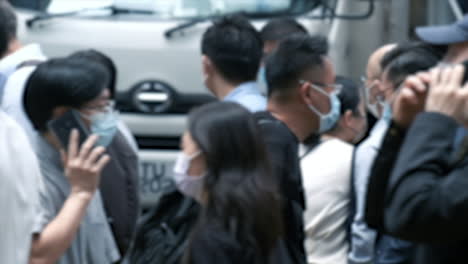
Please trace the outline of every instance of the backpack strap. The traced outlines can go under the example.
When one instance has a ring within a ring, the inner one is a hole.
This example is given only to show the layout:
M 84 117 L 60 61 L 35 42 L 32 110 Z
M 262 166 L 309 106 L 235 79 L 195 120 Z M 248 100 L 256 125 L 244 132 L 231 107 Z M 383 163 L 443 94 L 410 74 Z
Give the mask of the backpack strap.
M 18 70 L 22 68 L 32 66 L 36 66 L 42 63 L 43 62 L 45 61 L 41 60 L 28 60 L 26 61 L 25 61 L 20 64 L 16 67 L 16 70 Z
M 355 177 L 355 167 L 356 147 L 354 147 L 352 152 L 351 163 L 350 183 L 349 204 L 349 212 L 348 217 L 346 223 L 347 235 L 347 239 L 351 244 L 351 229 L 354 218 L 356 211 L 357 206 L 356 203 L 356 198 Z

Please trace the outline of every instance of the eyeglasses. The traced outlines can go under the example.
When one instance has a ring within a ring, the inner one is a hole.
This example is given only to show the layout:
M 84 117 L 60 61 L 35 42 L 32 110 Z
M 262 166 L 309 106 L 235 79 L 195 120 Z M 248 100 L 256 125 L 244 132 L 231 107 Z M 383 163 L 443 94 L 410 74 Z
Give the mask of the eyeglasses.
M 92 106 L 88 106 L 82 107 L 79 109 L 81 110 L 93 112 L 107 112 L 114 111 L 115 109 L 115 101 L 111 100 L 107 100 L 104 104 Z
M 361 75 L 360 78 L 361 82 L 364 83 L 369 81 L 373 81 L 378 80 L 380 81 L 380 78 L 378 77 L 374 77 L 376 76 L 369 78 L 365 75 Z
M 324 88 L 331 88 L 331 92 L 340 93 L 344 85 L 336 83 L 330 84 L 325 84 L 316 82 L 312 82 L 304 80 L 299 80 L 299 82 L 301 85 L 307 83 L 308 83 L 316 88 L 317 88 L 324 91 L 327 90 Z

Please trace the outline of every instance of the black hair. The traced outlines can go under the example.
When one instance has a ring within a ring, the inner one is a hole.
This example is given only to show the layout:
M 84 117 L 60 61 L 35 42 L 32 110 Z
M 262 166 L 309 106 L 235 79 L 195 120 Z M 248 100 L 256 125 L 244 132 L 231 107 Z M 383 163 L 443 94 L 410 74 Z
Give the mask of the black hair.
M 12 40 L 16 39 L 17 35 L 17 18 L 14 10 L 10 4 L 5 0 L 0 0 L 0 58 L 3 57 L 8 50 L 9 44 Z
M 443 53 L 436 50 L 430 45 L 420 42 L 407 42 L 409 43 L 398 44 L 398 46 L 387 53 L 383 58 L 381 62 L 381 68 L 387 72 L 387 78 L 393 83 L 395 90 L 404 81 L 407 76 L 421 71 L 425 71 L 436 65 L 442 58 Z
M 92 60 L 98 63 L 101 63 L 108 71 L 110 78 L 109 82 L 108 87 L 110 91 L 111 97 L 115 96 L 116 89 L 117 71 L 116 65 L 110 57 L 99 51 L 94 49 L 87 49 L 89 50 L 84 50 L 78 51 L 70 55 L 70 58 L 80 58 Z
M 359 115 L 359 105 L 361 101 L 361 96 L 360 92 L 359 87 L 352 79 L 346 77 L 340 76 L 336 76 L 336 83 L 343 86 L 338 96 L 341 104 L 341 108 L 340 111 L 342 116 L 346 111 L 351 110 L 354 115 Z
M 269 96 L 275 93 L 284 93 L 289 91 L 292 87 L 296 87 L 300 77 L 306 70 L 317 68 L 322 69 L 324 64 L 324 56 L 326 56 L 328 52 L 328 43 L 325 37 L 321 36 L 310 36 L 306 34 L 294 34 L 281 41 L 279 47 L 266 59 L 266 78 L 268 86 L 268 94 Z
M 54 109 L 61 106 L 74 108 L 78 108 L 98 97 L 107 86 L 109 79 L 109 75 L 106 69 L 101 64 L 88 60 L 80 58 L 59 58 L 57 59 L 52 59 L 39 65 L 29 78 L 26 84 L 23 100 L 25 111 L 28 117 L 36 130 L 43 132 L 47 132 L 47 124 L 52 118 Z
M 249 22 L 246 18 L 240 15 L 231 15 L 223 17 L 207 29 L 202 38 L 201 50 L 202 54 L 210 58 L 216 67 L 227 81 L 234 83 L 238 83 L 252 81 L 256 79 L 262 56 L 263 43 L 258 32 Z
M 282 215 L 279 200 L 277 183 L 271 175 L 265 146 L 255 119 L 248 110 L 236 103 L 228 102 L 215 102 L 203 106 L 190 113 L 188 127 L 193 139 L 204 155 L 207 163 L 207 174 L 204 181 L 204 189 L 207 201 L 198 224 L 200 230 L 206 225 L 215 224 L 221 226 L 232 237 L 250 253 L 252 249 L 261 258 L 268 256 L 282 233 Z
M 264 42 L 269 41 L 279 41 L 290 35 L 297 33 L 302 33 L 306 34 L 308 33 L 305 27 L 292 18 L 277 18 L 271 20 L 261 29 L 260 34 Z

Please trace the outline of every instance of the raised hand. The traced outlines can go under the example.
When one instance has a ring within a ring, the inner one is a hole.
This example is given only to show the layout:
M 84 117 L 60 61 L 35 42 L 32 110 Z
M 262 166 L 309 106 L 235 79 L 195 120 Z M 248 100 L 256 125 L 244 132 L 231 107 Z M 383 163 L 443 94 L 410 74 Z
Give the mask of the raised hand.
M 100 180 L 101 171 L 110 160 L 110 157 L 106 154 L 104 154 L 105 148 L 100 146 L 96 147 L 94 146 L 99 136 L 91 135 L 79 149 L 79 134 L 77 130 L 73 130 L 71 134 L 67 153 L 61 155 L 64 159 L 65 174 L 70 182 L 71 188 L 71 192 L 75 194 L 82 194 L 88 197 L 92 197 L 95 191 L 97 190 Z
M 457 65 L 453 67 L 438 68 L 431 70 L 431 82 L 430 89 L 425 109 L 430 112 L 438 112 L 451 117 L 461 124 L 468 124 L 468 85 L 463 86 L 462 82 L 465 71 L 464 65 Z

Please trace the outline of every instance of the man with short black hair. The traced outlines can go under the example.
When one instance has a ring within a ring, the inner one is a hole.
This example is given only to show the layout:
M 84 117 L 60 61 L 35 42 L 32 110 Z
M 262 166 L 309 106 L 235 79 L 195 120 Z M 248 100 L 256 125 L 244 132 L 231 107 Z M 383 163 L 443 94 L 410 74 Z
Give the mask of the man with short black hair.
M 268 112 L 257 113 L 256 117 L 261 127 L 275 175 L 279 183 L 281 196 L 284 201 L 285 233 L 284 243 L 285 255 L 276 257 L 277 263 L 306 263 L 306 258 L 304 246 L 304 233 L 303 214 L 305 207 L 303 187 L 298 155 L 298 143 L 306 140 L 310 135 L 331 129 L 339 117 L 340 106 L 336 96 L 335 73 L 330 59 L 327 55 L 328 49 L 328 44 L 325 38 L 318 36 L 313 37 L 303 34 L 296 34 L 285 39 L 266 61 L 266 74 L 269 87 L 268 92 Z
M 246 18 L 237 15 L 223 17 L 207 29 L 207 31 L 203 34 L 201 46 L 203 75 L 204 82 L 207 88 L 220 100 L 236 102 L 244 106 L 252 112 L 262 111 L 266 109 L 266 98 L 259 92 L 256 82 L 256 78 L 262 55 L 262 41 L 259 34 Z

